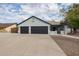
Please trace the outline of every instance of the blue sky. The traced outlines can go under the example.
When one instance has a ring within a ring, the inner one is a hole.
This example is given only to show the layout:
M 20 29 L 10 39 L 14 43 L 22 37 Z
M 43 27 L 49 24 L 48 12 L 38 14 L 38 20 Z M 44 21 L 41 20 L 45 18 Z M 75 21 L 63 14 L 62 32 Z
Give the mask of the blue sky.
M 63 8 L 67 11 L 69 6 L 72 4 L 62 3 L 64 4 L 58 4 L 54 3 L 56 4 L 52 3 L 0 3 L 0 23 L 18 23 L 30 17 L 31 16 L 35 16 L 41 18 L 42 20 L 46 20 L 46 21 L 50 20 L 54 20 L 59 21 L 63 19 L 63 17 L 59 14 L 61 14 L 59 10 Z

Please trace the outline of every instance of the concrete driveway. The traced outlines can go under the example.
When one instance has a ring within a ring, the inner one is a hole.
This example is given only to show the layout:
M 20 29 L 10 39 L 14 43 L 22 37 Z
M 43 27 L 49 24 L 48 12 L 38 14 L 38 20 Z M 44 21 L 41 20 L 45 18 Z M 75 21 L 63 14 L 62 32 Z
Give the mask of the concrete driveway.
M 34 35 L 26 34 L 16 34 L 4 33 L 0 33 L 0 55 L 5 56 L 12 56 L 10 55 L 15 56 L 49 56 L 47 55 L 51 56 L 55 56 L 54 55 L 59 56 L 62 55 L 60 56 L 65 55 L 66 55 L 56 43 L 49 35 L 45 35 L 44 33 L 44 35 L 42 34 L 38 35 L 40 34 L 32 34 Z

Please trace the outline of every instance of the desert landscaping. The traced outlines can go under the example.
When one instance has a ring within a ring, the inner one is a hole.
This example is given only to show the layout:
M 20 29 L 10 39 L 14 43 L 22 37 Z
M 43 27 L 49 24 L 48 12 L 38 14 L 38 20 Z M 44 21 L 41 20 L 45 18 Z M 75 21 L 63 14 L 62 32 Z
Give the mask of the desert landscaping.
M 66 55 L 71 56 L 79 56 L 79 38 L 73 38 L 61 36 L 59 35 L 60 36 L 54 35 L 50 37 L 52 37 L 54 39 L 52 40 L 56 40 L 55 41 L 61 48 L 66 54 Z

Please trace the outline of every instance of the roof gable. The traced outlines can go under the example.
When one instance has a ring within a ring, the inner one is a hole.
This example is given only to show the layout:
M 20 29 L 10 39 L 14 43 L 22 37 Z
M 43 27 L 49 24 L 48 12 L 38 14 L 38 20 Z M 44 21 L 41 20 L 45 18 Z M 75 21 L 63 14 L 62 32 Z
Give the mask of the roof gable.
M 34 16 L 32 16 L 27 19 L 16 25 L 19 25 L 30 19 L 34 17 L 35 18 L 38 20 L 39 20 L 47 24 L 51 25 L 51 24 L 43 20 L 41 20 L 41 19 Z

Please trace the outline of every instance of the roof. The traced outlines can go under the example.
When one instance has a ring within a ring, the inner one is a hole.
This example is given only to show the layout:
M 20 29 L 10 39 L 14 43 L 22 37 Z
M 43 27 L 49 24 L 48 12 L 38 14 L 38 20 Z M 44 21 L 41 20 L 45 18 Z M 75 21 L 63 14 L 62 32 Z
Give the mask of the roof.
M 33 17 L 41 21 L 50 25 L 51 25 L 51 24 L 37 17 L 33 16 L 32 16 L 27 19 L 16 25 L 19 25 L 32 18 Z
M 60 25 L 60 22 L 57 22 L 53 20 L 54 21 L 49 21 L 47 22 L 53 25 Z
M 0 27 L 4 27 L 5 28 L 15 24 L 17 23 L 0 23 Z

